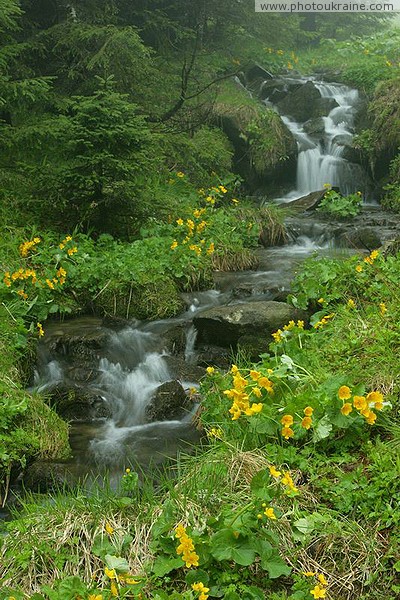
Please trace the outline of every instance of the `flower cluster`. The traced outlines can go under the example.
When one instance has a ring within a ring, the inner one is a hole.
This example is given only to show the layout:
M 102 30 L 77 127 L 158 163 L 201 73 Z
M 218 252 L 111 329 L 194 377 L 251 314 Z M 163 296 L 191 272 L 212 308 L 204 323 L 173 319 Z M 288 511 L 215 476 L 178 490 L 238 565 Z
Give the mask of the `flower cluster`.
M 39 244 L 42 240 L 38 237 L 36 237 L 32 239 L 34 240 L 27 241 L 22 243 L 19 247 L 19 251 L 21 256 L 23 257 L 27 257 L 30 251 L 35 245 Z
M 194 252 L 198 257 L 204 252 L 208 255 L 214 254 L 215 248 L 213 241 L 207 245 L 204 237 L 203 236 L 208 223 L 203 217 L 208 209 L 204 207 L 193 210 L 193 218 L 189 218 L 185 221 L 181 218 L 177 218 L 176 222 L 180 235 L 185 235 L 179 244 L 178 239 L 174 239 L 170 247 L 171 250 L 175 250 L 181 244 L 183 246 L 188 245 L 189 250 Z
M 278 471 L 274 465 L 271 465 L 268 467 L 270 476 L 275 480 L 285 487 L 286 493 L 293 492 L 297 493 L 298 489 L 295 485 L 293 481 L 292 477 L 289 471 Z
M 259 513 L 256 517 L 260 520 L 263 519 L 263 515 L 264 516 L 271 520 L 277 520 L 277 515 L 276 517 L 275 511 L 273 507 L 268 507 L 266 503 L 262 503 L 262 508 L 264 509 L 263 513 Z
M 315 600 L 322 599 L 326 598 L 326 594 L 328 583 L 326 578 L 324 574 L 318 574 L 314 572 L 308 571 L 302 574 L 307 577 L 317 577 L 318 583 L 310 590 L 310 594 L 314 597 Z
M 352 412 L 354 408 L 363 416 L 368 424 L 373 425 L 377 418 L 377 414 L 371 409 L 373 408 L 378 411 L 382 410 L 384 398 L 381 392 L 375 391 L 370 392 L 365 396 L 354 395 L 352 402 L 345 402 L 352 398 L 352 394 L 351 389 L 347 386 L 341 386 L 338 391 L 338 398 L 343 401 L 341 412 L 343 415 L 347 416 Z
M 316 329 L 318 329 L 322 327 L 331 319 L 335 316 L 334 313 L 332 313 L 323 317 L 322 319 L 315 323 L 313 327 Z
M 263 402 L 252 402 L 253 398 L 259 399 L 262 398 L 264 389 L 268 394 L 273 394 L 273 382 L 267 377 L 258 371 L 250 369 L 247 377 L 244 377 L 235 364 L 231 367 L 232 381 L 232 387 L 223 392 L 225 396 L 232 400 L 232 405 L 228 412 L 232 415 L 232 420 L 238 420 L 243 414 L 247 416 L 252 416 L 262 411 L 263 406 Z M 273 371 L 269 370 L 270 374 Z
M 118 573 L 115 569 L 111 569 L 105 566 L 104 572 L 106 576 L 110 581 L 110 589 L 112 596 L 117 597 L 119 596 L 119 584 L 124 585 L 137 585 L 141 582 L 135 579 L 131 574 L 127 573 Z
M 285 414 L 281 419 L 282 429 L 281 434 L 284 439 L 288 439 L 294 436 L 294 432 L 291 426 L 293 425 L 294 421 L 294 417 L 290 414 Z M 300 424 L 301 427 L 307 430 L 311 428 L 312 422 L 313 409 L 311 406 L 307 406 L 303 411 L 304 417 L 303 415 Z
M 279 343 L 288 338 L 288 332 L 291 332 L 296 329 L 300 331 L 304 329 L 304 321 L 298 319 L 297 323 L 291 319 L 288 324 L 283 327 L 283 329 L 279 329 L 271 335 L 276 343 Z
M 182 559 L 185 563 L 186 567 L 188 568 L 199 565 L 199 556 L 196 554 L 193 541 L 186 533 L 186 528 L 180 523 L 175 530 L 175 536 L 180 542 L 176 550 L 178 555 L 182 555 Z
M 198 599 L 199 600 L 207 600 L 208 596 L 209 588 L 208 588 L 201 582 L 197 582 L 199 583 L 194 583 L 192 584 L 192 588 L 195 592 L 199 592 L 200 593 Z

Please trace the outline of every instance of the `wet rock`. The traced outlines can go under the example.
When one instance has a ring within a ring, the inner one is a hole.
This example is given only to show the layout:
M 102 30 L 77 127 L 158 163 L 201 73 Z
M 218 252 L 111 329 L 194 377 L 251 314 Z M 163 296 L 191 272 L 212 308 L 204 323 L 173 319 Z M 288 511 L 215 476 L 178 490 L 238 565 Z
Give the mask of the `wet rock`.
M 198 350 L 198 354 L 197 359 L 198 365 L 204 368 L 208 366 L 214 366 L 222 370 L 227 371 L 230 369 L 232 362 L 232 354 L 230 350 L 217 346 L 205 345 L 201 345 Z
M 191 401 L 178 381 L 170 381 L 164 383 L 157 388 L 154 396 L 146 408 L 145 414 L 148 422 L 153 422 L 171 420 L 180 420 L 191 408 Z
M 61 384 L 51 391 L 50 396 L 50 401 L 52 406 L 60 417 L 68 421 L 85 421 L 111 417 L 111 410 L 102 396 L 89 389 L 76 386 L 67 387 L 69 386 Z
M 273 75 L 260 65 L 256 63 L 247 70 L 245 74 L 246 82 L 249 83 L 259 79 L 264 80 L 268 80 L 273 79 Z
M 378 248 L 381 246 L 382 242 L 379 232 L 375 229 L 370 227 L 361 227 L 363 228 L 356 227 L 342 232 L 338 239 L 340 245 L 361 249 L 373 250 Z
M 304 124 L 303 128 L 305 132 L 306 133 L 312 136 L 318 136 L 325 133 L 325 125 L 324 121 L 322 117 L 319 117 L 314 119 L 310 119 Z
M 295 209 L 299 211 L 314 210 L 318 207 L 326 192 L 326 189 L 318 190 L 319 191 L 312 192 L 302 197 L 287 203 L 286 203 L 285 207 L 289 209 Z
M 43 461 L 36 461 L 27 467 L 22 479 L 24 487 L 35 492 L 46 493 L 62 489 L 71 489 L 76 486 L 79 480 L 79 473 L 76 466 L 64 463 L 59 463 Z
M 277 104 L 280 113 L 290 116 L 298 122 L 305 122 L 328 114 L 337 104 L 333 98 L 322 98 L 320 92 L 311 80 L 290 92 L 281 100 Z
M 184 323 L 176 326 L 163 333 L 163 339 L 165 343 L 165 349 L 169 352 L 175 355 L 185 352 L 186 343 L 187 329 L 187 325 Z
M 198 332 L 199 343 L 207 343 L 225 347 L 235 347 L 242 336 L 252 336 L 263 337 L 269 343 L 271 334 L 291 320 L 303 319 L 305 314 L 287 303 L 271 301 L 258 301 L 246 303 L 216 307 L 203 312 L 193 320 Z
M 181 381 L 196 383 L 205 375 L 205 369 L 201 366 L 196 365 L 198 364 L 189 364 L 185 360 L 183 355 L 177 356 L 165 356 L 165 361 L 168 367 L 169 371 L 175 377 Z M 196 363 L 199 361 L 196 359 Z M 207 363 L 207 365 L 212 363 Z

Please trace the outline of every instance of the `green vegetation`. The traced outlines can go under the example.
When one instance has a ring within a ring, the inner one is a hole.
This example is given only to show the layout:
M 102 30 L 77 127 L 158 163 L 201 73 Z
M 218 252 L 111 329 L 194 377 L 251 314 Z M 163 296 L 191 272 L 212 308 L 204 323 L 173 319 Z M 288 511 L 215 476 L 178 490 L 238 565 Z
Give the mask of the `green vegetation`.
M 361 192 L 358 192 L 344 196 L 332 189 L 328 189 L 323 198 L 318 206 L 317 210 L 326 214 L 342 218 L 353 217 L 359 213 L 361 209 L 362 200 L 362 196 Z
M 275 207 L 260 207 L 244 198 L 273 169 L 284 173 L 293 144 L 277 115 L 254 100 L 232 79 L 257 61 L 272 73 L 331 70 L 335 77 L 366 92 L 370 111 L 356 142 L 371 169 L 386 187 L 386 206 L 399 210 L 398 153 L 399 31 L 370 15 L 255 15 L 252 2 L 165 0 L 76 0 L 70 5 L 44 0 L 0 0 L 0 411 L 0 504 L 5 503 L 12 480 L 34 459 L 65 459 L 68 455 L 68 428 L 38 395 L 25 391 L 31 373 L 35 341 L 44 334 L 47 320 L 85 313 L 152 320 L 176 315 L 182 309 L 181 292 L 210 287 L 213 270 L 253 268 L 259 235 L 273 243 L 284 238 L 282 215 Z M 239 355 L 226 373 L 210 366 L 200 388 L 202 402 L 196 419 L 203 441 L 191 456 L 180 455 L 164 477 L 142 482 L 128 464 L 117 489 L 78 489 L 49 496 L 25 494 L 0 532 L 0 600 L 109 600 L 116 598 L 199 600 L 218 597 L 227 600 L 308 600 L 312 598 L 378 600 L 399 595 L 399 513 L 400 389 L 398 380 L 400 255 L 373 251 L 364 259 L 308 261 L 297 277 L 291 303 L 310 312 L 310 322 L 291 322 L 274 334 L 256 364 Z M 358 194 L 344 198 L 330 190 L 320 207 L 331 215 L 349 217 L 358 210 Z M 238 148 L 247 160 L 246 170 L 239 171 Z M 351 26 L 368 36 L 347 39 Z

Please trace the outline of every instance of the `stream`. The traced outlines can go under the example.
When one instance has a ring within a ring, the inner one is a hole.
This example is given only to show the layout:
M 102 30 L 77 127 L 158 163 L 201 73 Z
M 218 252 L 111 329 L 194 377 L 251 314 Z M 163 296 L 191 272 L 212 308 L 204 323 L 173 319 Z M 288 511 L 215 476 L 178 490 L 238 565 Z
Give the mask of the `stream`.
M 124 325 L 109 323 L 93 317 L 87 317 L 59 323 L 47 323 L 45 339 L 39 345 L 33 388 L 43 393 L 72 389 L 89 394 L 94 413 L 84 412 L 71 421 L 70 440 L 73 456 L 66 466 L 71 474 L 79 476 L 85 475 L 89 481 L 99 473 L 109 472 L 112 481 L 117 482 L 127 467 L 144 470 L 174 458 L 179 450 L 187 451 L 198 442 L 200 435 L 194 424 L 198 407 L 196 389 L 207 362 L 207 348 L 197 347 L 193 317 L 210 307 L 261 300 L 284 300 L 290 288 L 290 283 L 301 262 L 311 256 L 345 256 L 360 251 L 345 244 L 338 234 L 340 226 L 322 219 L 315 212 L 310 215 L 290 216 L 286 223 L 291 240 L 284 246 L 258 249 L 259 266 L 257 271 L 215 272 L 215 289 L 185 295 L 186 309 L 178 318 L 148 323 L 135 321 Z M 323 119 L 324 131 L 315 137 L 306 133 L 302 124 L 286 116 L 282 117 L 297 142 L 298 150 L 296 188 L 275 202 L 285 203 L 322 188 L 325 182 L 336 186 L 345 194 L 365 188 L 366 175 L 360 165 L 350 162 L 344 157 L 345 141 L 351 140 L 358 101 L 358 92 L 341 84 L 314 82 L 322 97 L 332 99 L 334 106 Z M 187 407 L 183 415 L 149 421 L 148 411 L 157 389 L 171 381 L 178 381 L 188 396 Z M 372 200 L 365 191 L 366 206 L 363 213 L 380 216 L 379 206 L 367 206 Z

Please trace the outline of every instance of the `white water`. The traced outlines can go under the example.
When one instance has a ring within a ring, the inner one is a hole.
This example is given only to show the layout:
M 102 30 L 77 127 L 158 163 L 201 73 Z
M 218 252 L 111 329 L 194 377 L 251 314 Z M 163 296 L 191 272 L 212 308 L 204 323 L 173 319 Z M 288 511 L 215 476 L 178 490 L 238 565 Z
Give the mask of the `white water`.
M 303 124 L 294 121 L 286 116 L 281 117 L 293 135 L 298 145 L 298 153 L 296 183 L 296 189 L 276 201 L 280 202 L 288 202 L 314 191 L 323 189 L 326 184 L 339 188 L 340 192 L 344 195 L 365 189 L 365 180 L 366 176 L 360 165 L 350 162 L 343 157 L 346 143 L 350 143 L 353 136 L 354 119 L 359 98 L 358 91 L 341 84 L 314 83 L 323 98 L 329 98 L 335 101 L 337 105 L 322 119 L 324 124 L 324 134 L 311 136 L 304 131 Z

